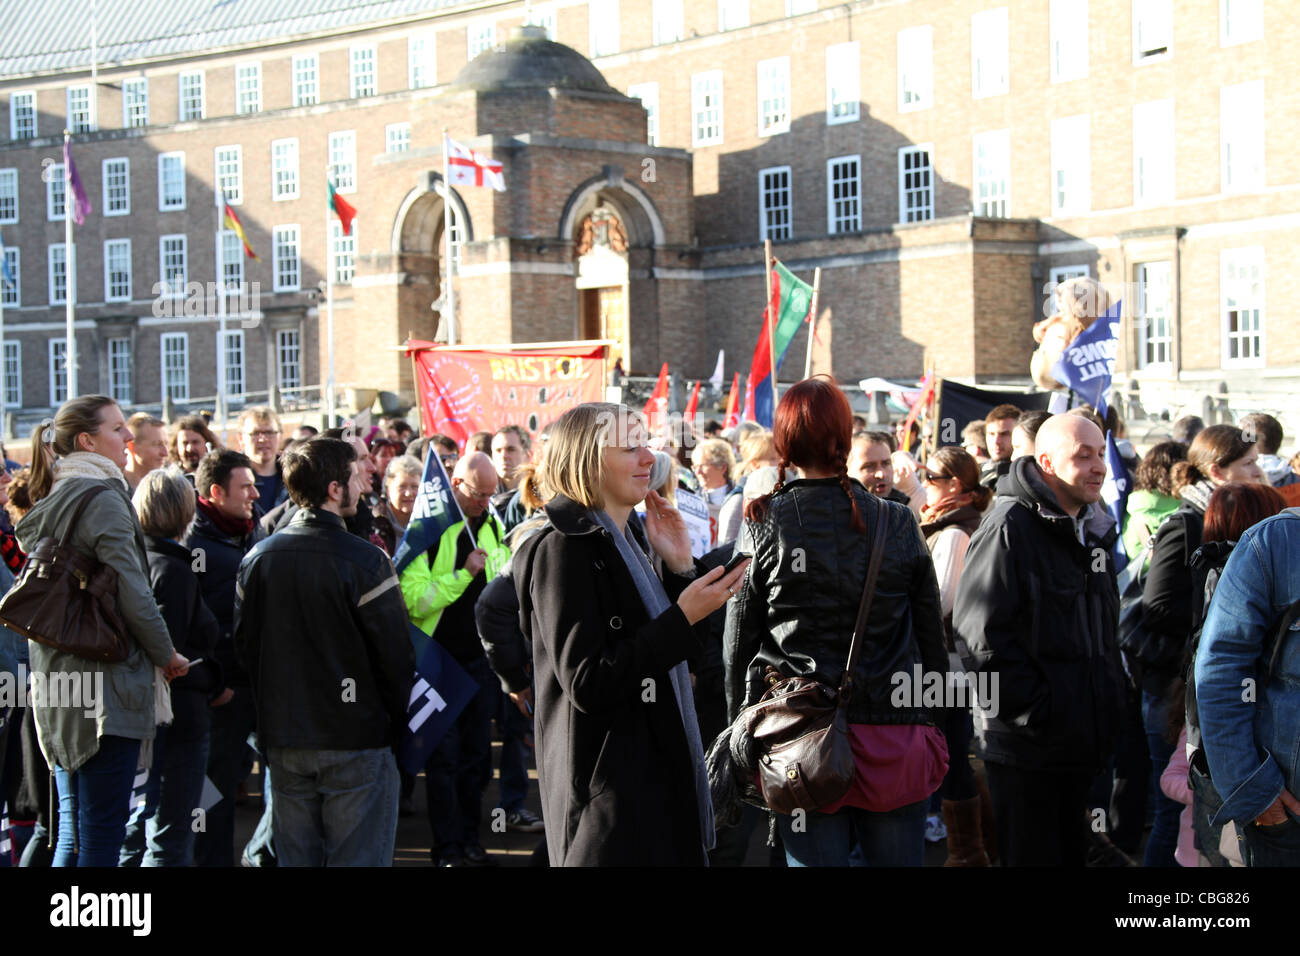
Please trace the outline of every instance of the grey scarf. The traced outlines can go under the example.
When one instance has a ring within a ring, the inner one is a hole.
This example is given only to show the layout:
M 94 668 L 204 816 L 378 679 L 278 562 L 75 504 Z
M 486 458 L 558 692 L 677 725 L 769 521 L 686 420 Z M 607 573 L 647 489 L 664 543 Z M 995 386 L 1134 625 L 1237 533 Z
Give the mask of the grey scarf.
M 705 849 L 712 849 L 715 842 L 713 810 L 701 736 L 694 706 L 689 670 L 683 660 L 670 669 L 669 675 L 690 750 L 696 792 L 702 843 Z M 607 513 L 602 510 L 591 510 L 591 518 L 609 532 L 627 569 L 631 575 L 649 618 L 653 620 L 672 606 L 647 556 L 632 536 L 630 525 L 622 534 Z M 640 518 L 633 513 L 628 518 L 629 523 Z

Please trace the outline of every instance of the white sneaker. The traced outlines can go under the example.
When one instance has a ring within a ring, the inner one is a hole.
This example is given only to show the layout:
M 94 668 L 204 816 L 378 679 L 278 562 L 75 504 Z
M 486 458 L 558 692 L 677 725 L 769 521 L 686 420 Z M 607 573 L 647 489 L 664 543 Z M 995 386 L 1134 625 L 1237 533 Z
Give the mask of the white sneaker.
M 947 837 L 947 828 L 940 815 L 930 815 L 926 817 L 925 834 L 925 841 L 935 843 L 944 842 Z

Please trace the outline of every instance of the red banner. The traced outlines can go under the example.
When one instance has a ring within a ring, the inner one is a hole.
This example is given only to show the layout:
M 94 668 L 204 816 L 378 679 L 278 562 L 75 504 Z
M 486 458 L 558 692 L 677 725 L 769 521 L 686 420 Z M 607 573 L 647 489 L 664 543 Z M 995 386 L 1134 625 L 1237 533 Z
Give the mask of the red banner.
M 412 341 L 406 344 L 415 364 L 423 434 L 442 433 L 454 439 L 463 450 L 467 437 L 478 431 L 494 432 L 506 424 L 520 424 L 535 438 L 540 429 L 577 404 L 604 401 L 606 347 L 577 342 L 562 346 L 487 350 L 439 347 L 430 342 Z

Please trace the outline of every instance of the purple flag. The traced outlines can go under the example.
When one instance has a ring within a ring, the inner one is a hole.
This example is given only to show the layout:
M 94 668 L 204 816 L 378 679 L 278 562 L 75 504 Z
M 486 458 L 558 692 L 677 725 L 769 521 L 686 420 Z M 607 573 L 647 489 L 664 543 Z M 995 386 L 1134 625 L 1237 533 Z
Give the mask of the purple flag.
M 66 181 L 70 183 L 73 203 L 72 212 L 74 223 L 79 226 L 84 224 L 86 215 L 92 211 L 92 207 L 78 173 L 70 152 L 69 144 L 65 142 L 63 148 L 63 152 L 66 174 Z M 65 207 L 68 200 L 65 195 Z

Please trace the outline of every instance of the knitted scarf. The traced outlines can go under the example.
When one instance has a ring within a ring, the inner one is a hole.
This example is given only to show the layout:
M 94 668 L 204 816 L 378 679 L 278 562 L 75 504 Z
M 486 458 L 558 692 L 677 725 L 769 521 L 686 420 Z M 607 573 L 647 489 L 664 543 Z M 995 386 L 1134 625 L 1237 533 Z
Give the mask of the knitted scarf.
M 109 458 L 94 452 L 76 451 L 55 460 L 53 484 L 69 478 L 88 478 L 99 480 L 117 481 L 124 489 L 129 490 L 122 468 L 114 464 Z

